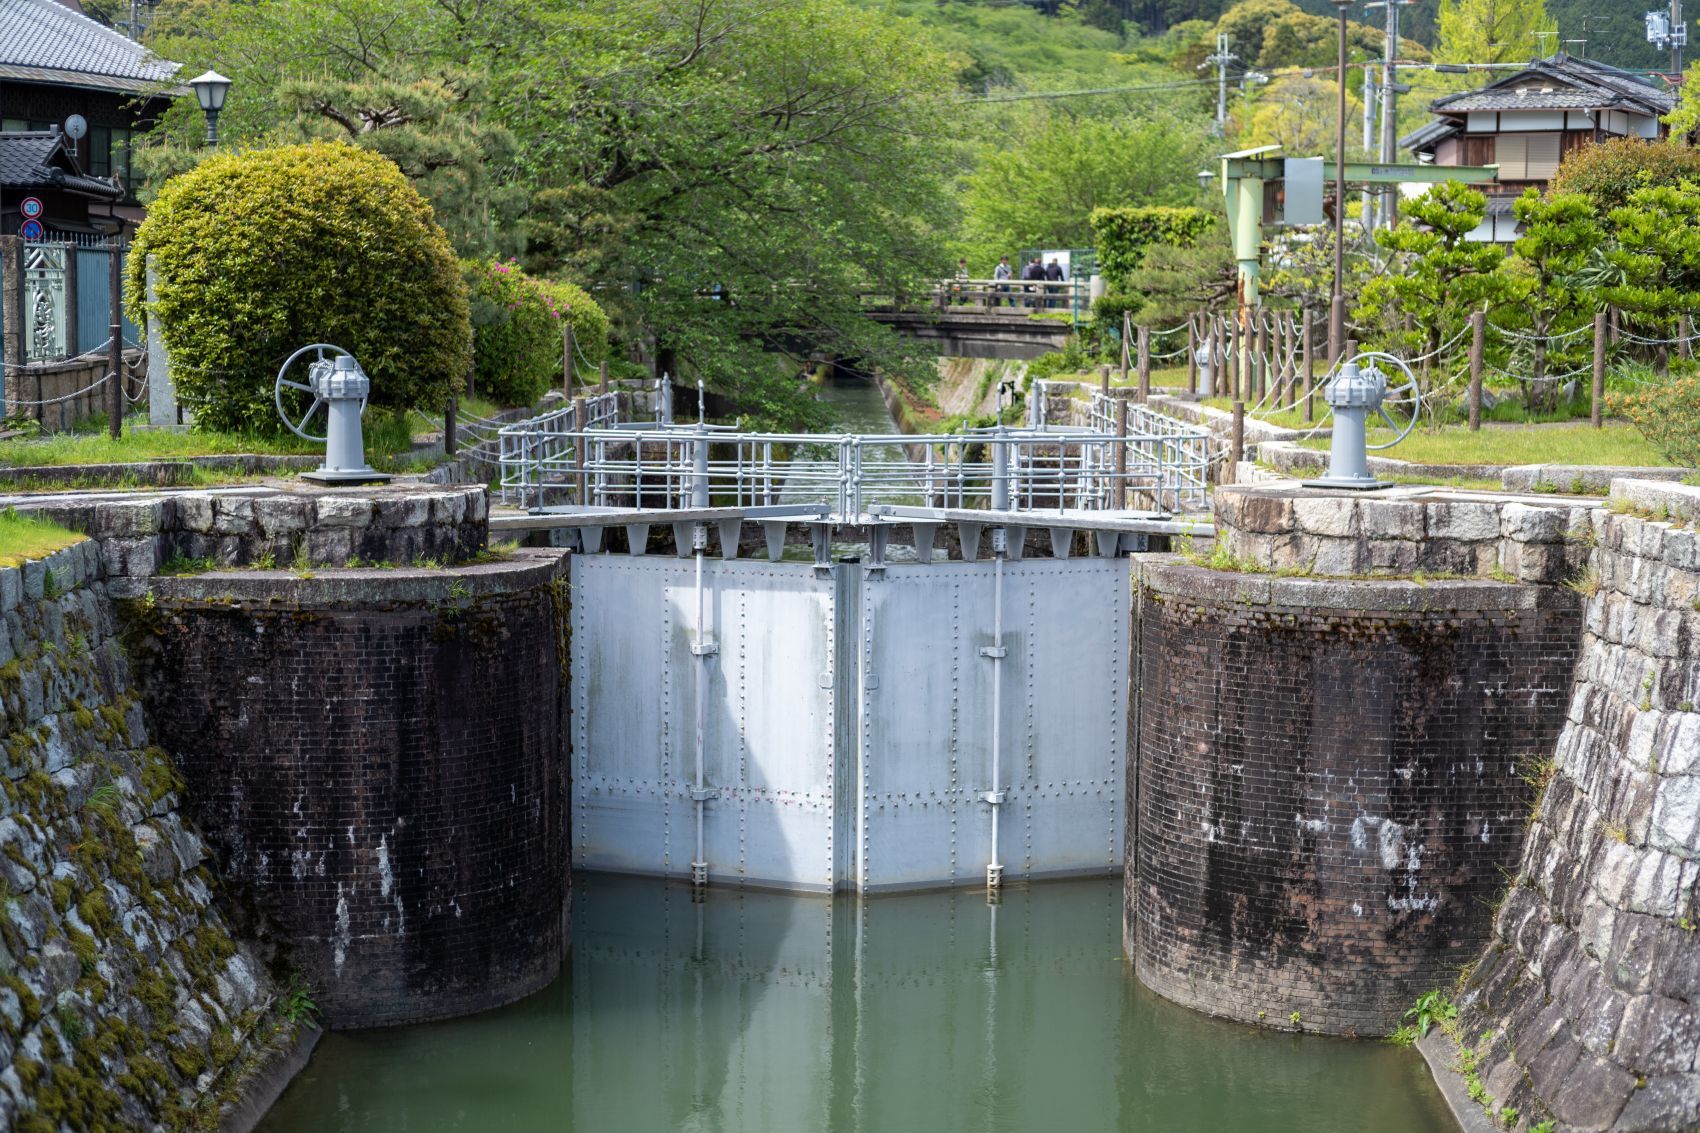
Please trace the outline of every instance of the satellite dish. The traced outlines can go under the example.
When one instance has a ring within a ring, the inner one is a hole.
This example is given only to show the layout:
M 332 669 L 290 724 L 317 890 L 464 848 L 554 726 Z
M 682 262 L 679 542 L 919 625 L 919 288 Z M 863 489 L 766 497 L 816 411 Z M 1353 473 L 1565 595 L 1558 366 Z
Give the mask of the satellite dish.
M 87 134 L 88 125 L 84 117 L 78 114 L 74 114 L 67 118 L 64 124 L 65 134 L 73 140 L 79 140 Z

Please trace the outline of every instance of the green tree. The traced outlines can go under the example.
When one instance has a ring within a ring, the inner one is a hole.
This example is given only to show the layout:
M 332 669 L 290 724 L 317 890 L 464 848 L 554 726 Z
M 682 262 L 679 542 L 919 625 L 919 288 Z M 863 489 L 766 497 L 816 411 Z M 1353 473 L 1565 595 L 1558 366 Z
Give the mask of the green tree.
M 1435 59 L 1442 62 L 1467 62 L 1484 63 L 1523 62 L 1542 53 L 1542 43 L 1546 44 L 1549 51 L 1557 50 L 1556 23 L 1547 12 L 1544 0 L 1446 0 L 1438 12 Z
M 1023 247 L 1083 247 L 1092 242 L 1091 217 L 1094 208 L 1136 205 L 1185 205 L 1198 198 L 1196 173 L 1211 148 L 1203 121 L 1155 111 L 1150 116 L 1068 122 L 1048 115 L 1032 119 L 1026 129 L 1006 145 L 983 154 L 977 168 L 966 178 L 964 201 L 968 237 L 986 251 L 1017 251 Z
M 1607 259 L 1621 274 L 1622 283 L 1604 288 L 1604 297 L 1625 312 L 1638 317 L 1643 327 L 1666 336 L 1676 327 L 1676 317 L 1700 305 L 1700 187 L 1691 181 L 1677 186 L 1655 186 L 1634 190 L 1625 206 L 1612 210 L 1608 217 L 1616 247 L 1607 252 Z M 1668 361 L 1668 348 L 1660 348 L 1661 369 Z
M 1429 355 L 1462 329 L 1472 311 L 1501 303 L 1507 285 L 1502 269 L 1506 251 L 1498 244 L 1470 241 L 1467 236 L 1483 223 L 1487 199 L 1479 192 L 1453 180 L 1434 185 L 1422 195 L 1406 203 L 1401 222 L 1395 229 L 1377 231 L 1377 242 L 1394 256 L 1388 271 L 1366 283 L 1354 318 L 1364 325 L 1381 327 L 1387 343 Z M 1414 328 L 1409 332 L 1389 321 L 1396 316 L 1409 317 Z
M 1567 154 L 1562 161 L 1552 187 L 1554 192 L 1582 194 L 1590 199 L 1599 215 L 1603 216 L 1627 203 L 1631 194 L 1641 188 L 1659 185 L 1676 185 L 1685 180 L 1700 179 L 1700 150 L 1679 140 L 1647 141 L 1637 138 L 1622 137 L 1584 145 Z
M 467 261 L 461 266 L 468 285 L 474 341 L 474 380 L 477 393 L 504 406 L 529 406 L 563 378 L 564 322 L 573 328 L 575 367 L 584 383 L 583 370 L 605 360 L 608 319 L 600 307 L 586 292 L 572 284 L 535 279 L 511 263 L 495 261 Z
M 467 296 L 451 246 L 421 197 L 388 159 L 346 143 L 314 143 L 240 152 L 220 152 L 165 184 L 136 235 L 125 296 L 133 320 L 157 327 L 171 356 L 176 387 L 202 427 L 273 432 L 283 430 L 273 403 L 273 383 L 282 360 L 302 345 L 327 341 L 352 351 L 372 381 L 371 404 L 392 410 L 439 409 L 448 393 L 459 388 L 471 357 Z M 146 303 L 144 263 L 152 261 L 156 270 L 155 300 Z
M 1533 409 L 1556 402 L 1554 383 L 1545 381 L 1549 336 L 1569 334 L 1587 323 L 1598 306 L 1598 293 L 1581 282 L 1582 274 L 1607 237 L 1590 199 L 1579 194 L 1555 194 L 1549 198 L 1531 187 L 1512 206 L 1523 232 L 1514 244 L 1515 258 L 1507 298 L 1526 314 L 1533 340 L 1531 377 L 1524 383 L 1525 404 Z M 1574 357 L 1579 351 L 1565 352 Z

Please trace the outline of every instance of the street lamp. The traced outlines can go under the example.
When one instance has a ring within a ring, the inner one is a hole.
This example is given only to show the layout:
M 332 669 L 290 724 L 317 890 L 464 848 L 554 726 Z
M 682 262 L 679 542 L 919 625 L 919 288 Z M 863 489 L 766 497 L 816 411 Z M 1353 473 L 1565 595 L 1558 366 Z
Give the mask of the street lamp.
M 217 147 L 217 118 L 224 104 L 231 80 L 210 69 L 189 82 L 207 119 L 206 145 Z
M 1347 91 L 1347 10 L 1352 0 L 1335 0 L 1338 13 L 1338 84 L 1333 269 L 1329 327 L 1329 354 L 1331 365 L 1339 361 L 1343 348 L 1344 332 L 1343 257 L 1344 236 Z

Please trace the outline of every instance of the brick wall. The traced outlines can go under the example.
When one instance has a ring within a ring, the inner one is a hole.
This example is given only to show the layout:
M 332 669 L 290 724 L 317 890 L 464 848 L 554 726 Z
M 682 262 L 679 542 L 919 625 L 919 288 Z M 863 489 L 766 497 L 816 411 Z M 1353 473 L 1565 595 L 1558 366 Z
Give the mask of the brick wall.
M 1576 595 L 1561 588 L 1470 582 L 1340 582 L 1228 574 L 1177 563 L 1142 565 L 1139 631 L 1141 717 L 1132 813 L 1137 823 L 1127 897 L 1126 942 L 1140 979 L 1164 996 L 1213 1014 L 1285 1027 L 1296 1010 L 1302 1029 L 1371 1035 L 1389 1032 L 1416 994 L 1448 983 L 1483 947 L 1508 868 L 1516 862 L 1534 793 L 1525 778 L 1549 750 L 1559 725 L 1581 629 Z
M 148 662 L 147 701 L 160 741 L 174 753 L 226 883 L 247 892 L 311 984 L 329 1025 L 342 1028 L 411 1022 L 491 1008 L 542 988 L 556 976 L 564 949 L 568 882 L 567 790 L 558 551 L 534 551 L 507 561 L 444 571 L 324 571 L 307 580 L 286 572 L 235 572 L 153 580 L 153 600 L 130 609 Z

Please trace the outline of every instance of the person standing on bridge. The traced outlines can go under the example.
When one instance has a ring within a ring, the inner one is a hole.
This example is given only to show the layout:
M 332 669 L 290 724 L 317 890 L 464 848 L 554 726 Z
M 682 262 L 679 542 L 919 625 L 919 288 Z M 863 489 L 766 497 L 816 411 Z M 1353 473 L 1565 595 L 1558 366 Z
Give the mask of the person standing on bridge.
M 1011 279 L 1013 274 L 1007 253 L 1000 258 L 998 265 L 994 268 L 993 279 L 999 281 L 1006 281 Z M 995 289 L 1000 296 L 1007 293 L 1009 289 L 1007 285 L 1000 285 Z M 1001 305 L 1004 300 L 994 295 L 990 305 L 995 306 Z
M 966 258 L 959 258 L 955 276 L 955 284 L 953 302 L 959 304 L 965 301 L 964 297 L 965 289 L 970 277 Z
M 1045 278 L 1045 270 L 1039 255 L 1035 254 L 1030 262 L 1022 268 L 1021 279 L 1025 282 L 1042 282 Z M 1043 288 L 1024 287 L 1024 292 L 1030 294 Z M 1027 299 L 1027 303 L 1031 308 L 1034 304 L 1034 299 Z M 1044 304 L 1042 298 L 1037 305 L 1042 308 Z
M 1044 277 L 1048 282 L 1055 283 L 1066 281 L 1067 275 L 1054 256 L 1048 263 L 1045 269 Z M 1049 299 L 1046 305 L 1053 308 L 1062 306 L 1060 288 L 1046 288 Z

